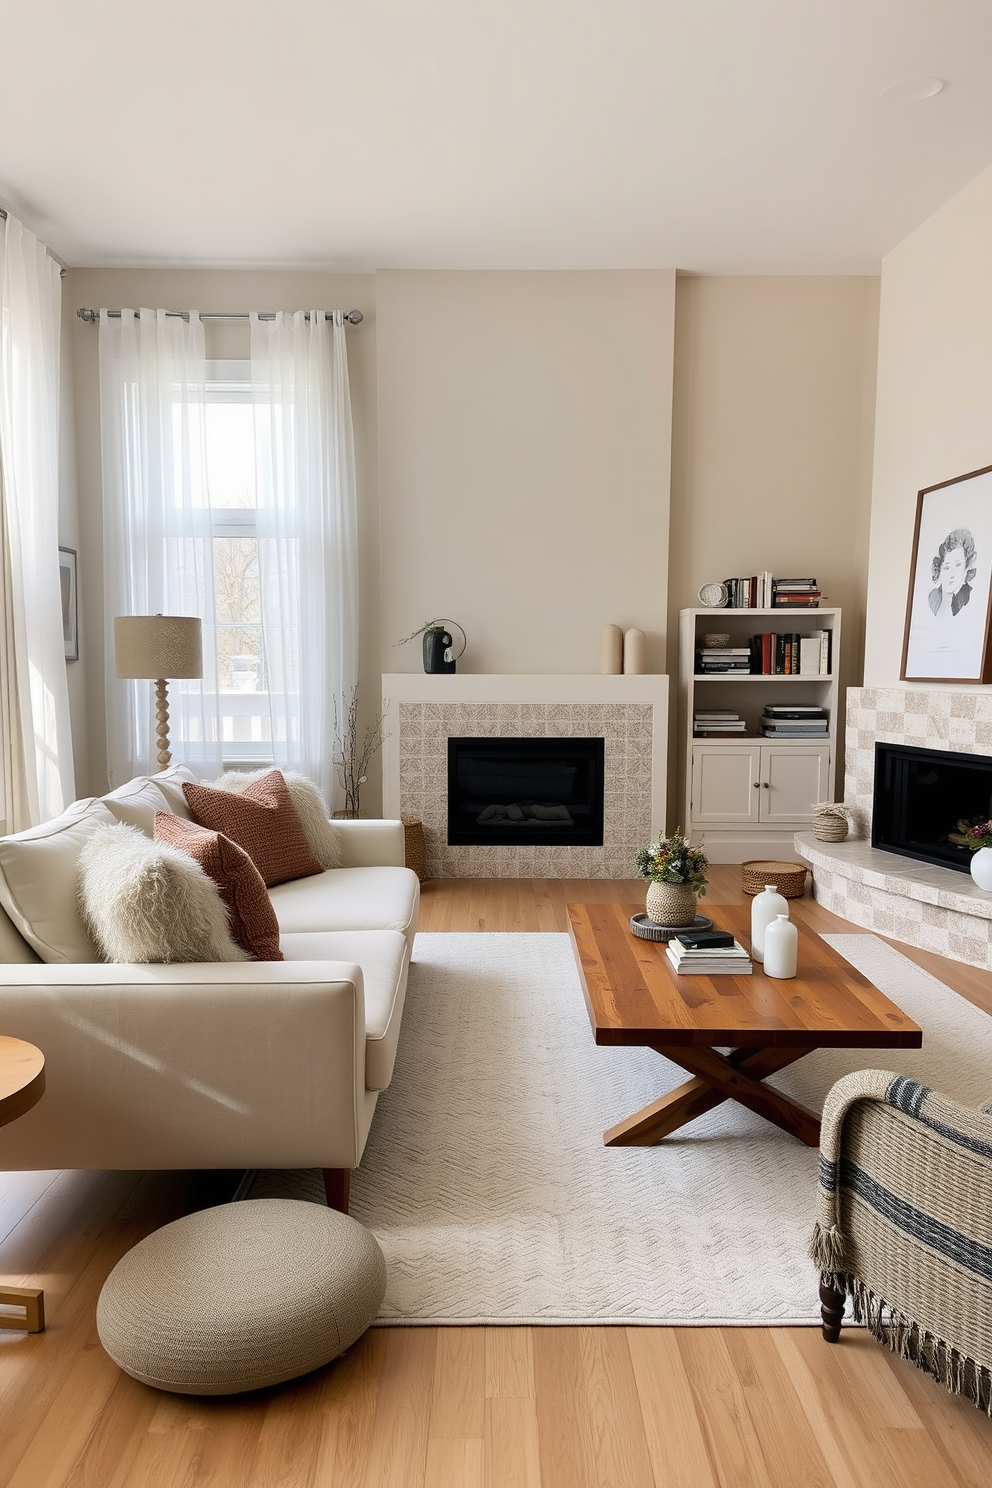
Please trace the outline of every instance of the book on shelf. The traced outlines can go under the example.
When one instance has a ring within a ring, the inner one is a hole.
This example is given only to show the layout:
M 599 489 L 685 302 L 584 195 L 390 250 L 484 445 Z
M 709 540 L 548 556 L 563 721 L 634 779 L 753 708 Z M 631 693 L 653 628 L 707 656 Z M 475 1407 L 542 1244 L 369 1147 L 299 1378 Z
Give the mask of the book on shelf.
M 828 676 L 830 666 L 830 631 L 819 631 L 812 632 L 765 632 L 752 635 L 750 642 L 750 671 L 752 675 L 785 675 Z
M 766 704 L 763 710 L 763 717 L 772 720 L 795 720 L 810 721 L 820 719 L 825 720 L 829 719 L 829 711 L 824 707 L 817 705 L 788 705 Z
M 821 726 L 798 725 L 794 726 L 784 725 L 772 727 L 762 724 L 762 736 L 771 739 L 798 738 L 806 738 L 815 739 L 828 737 L 828 728 L 825 724 Z

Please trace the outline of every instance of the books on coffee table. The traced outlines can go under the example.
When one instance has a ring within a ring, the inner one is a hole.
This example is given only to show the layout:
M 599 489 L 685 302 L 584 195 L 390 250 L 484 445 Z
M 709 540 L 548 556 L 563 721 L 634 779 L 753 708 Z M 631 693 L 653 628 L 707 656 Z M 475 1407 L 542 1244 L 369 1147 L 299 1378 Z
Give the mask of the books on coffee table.
M 667 944 L 666 953 L 678 975 L 746 975 L 752 973 L 753 968 L 750 956 L 746 949 L 735 939 L 727 946 L 702 945 L 697 948 L 682 942 L 676 934 Z

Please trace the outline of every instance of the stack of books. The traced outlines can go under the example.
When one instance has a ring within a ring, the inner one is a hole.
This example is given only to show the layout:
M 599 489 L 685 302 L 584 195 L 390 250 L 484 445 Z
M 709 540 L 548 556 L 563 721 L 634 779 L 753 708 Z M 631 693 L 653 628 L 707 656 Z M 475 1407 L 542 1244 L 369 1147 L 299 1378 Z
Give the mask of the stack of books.
M 752 674 L 777 675 L 812 675 L 826 676 L 830 674 L 830 631 L 817 630 L 808 632 L 766 633 L 752 635 L 750 642 Z
M 707 675 L 730 672 L 749 673 L 751 668 L 751 649 L 749 645 L 735 647 L 706 648 L 697 653 L 696 666 L 698 675 Z
M 667 943 L 666 954 L 678 975 L 747 975 L 752 973 L 753 968 L 749 953 L 730 933 L 714 929 L 696 931 L 688 930 L 680 931 Z
M 773 587 L 774 581 L 771 571 L 766 571 L 755 576 L 727 578 L 724 582 L 728 595 L 727 608 L 770 608 L 772 604 Z
M 818 607 L 821 594 L 816 578 L 801 578 L 799 579 L 774 579 L 772 587 L 773 591 L 771 607 Z
M 817 706 L 766 705 L 761 717 L 762 735 L 771 738 L 798 737 L 824 737 L 828 734 L 829 716 L 827 709 Z
M 746 730 L 746 724 L 739 714 L 730 710 L 720 709 L 698 709 L 694 712 L 693 731 L 695 736 L 700 737 L 743 735 Z

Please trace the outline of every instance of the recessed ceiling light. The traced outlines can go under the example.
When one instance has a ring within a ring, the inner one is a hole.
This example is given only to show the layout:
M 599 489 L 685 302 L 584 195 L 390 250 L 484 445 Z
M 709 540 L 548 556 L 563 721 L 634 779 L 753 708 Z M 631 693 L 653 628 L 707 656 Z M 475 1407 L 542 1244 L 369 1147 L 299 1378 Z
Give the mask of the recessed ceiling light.
M 884 100 L 898 103 L 920 101 L 933 97 L 941 92 L 945 86 L 944 81 L 936 76 L 900 80 L 883 90 L 881 96 Z

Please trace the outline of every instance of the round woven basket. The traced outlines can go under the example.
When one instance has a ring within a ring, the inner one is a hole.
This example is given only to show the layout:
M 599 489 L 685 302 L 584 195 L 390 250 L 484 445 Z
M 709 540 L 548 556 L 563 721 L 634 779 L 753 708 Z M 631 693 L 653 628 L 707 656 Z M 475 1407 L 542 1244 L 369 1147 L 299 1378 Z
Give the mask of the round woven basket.
M 814 807 L 813 834 L 819 841 L 838 842 L 845 840 L 849 831 L 849 821 L 845 809 L 838 803 L 825 803 Z
M 773 884 L 784 898 L 798 898 L 804 895 L 808 866 L 794 861 L 768 860 L 750 860 L 741 864 L 742 888 L 744 893 L 750 896 L 760 893 L 766 885 Z
M 423 825 L 420 819 L 412 816 L 402 816 L 404 830 L 405 848 L 405 865 L 415 872 L 420 882 L 424 882 L 427 877 L 427 869 L 426 846 Z

